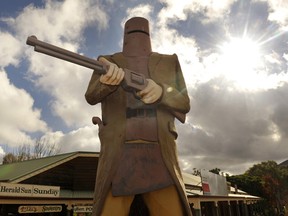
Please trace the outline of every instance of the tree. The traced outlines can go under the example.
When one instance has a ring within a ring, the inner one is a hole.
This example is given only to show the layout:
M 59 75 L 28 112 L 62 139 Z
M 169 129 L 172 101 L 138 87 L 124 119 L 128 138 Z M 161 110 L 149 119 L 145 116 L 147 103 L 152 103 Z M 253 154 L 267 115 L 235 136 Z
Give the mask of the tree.
M 197 168 L 193 168 L 193 170 L 192 175 L 199 176 L 201 176 L 201 171 L 198 169 Z
M 233 186 L 245 191 L 246 192 L 252 195 L 261 197 L 265 196 L 264 195 L 262 188 L 261 181 L 260 177 L 250 176 L 246 174 L 244 174 L 240 175 L 228 176 L 227 179 L 231 184 Z
M 228 181 L 234 184 L 238 185 L 238 187 L 252 195 L 260 196 L 260 197 L 264 198 L 264 202 L 268 203 L 262 206 L 266 206 L 266 211 L 267 215 L 274 215 L 274 208 L 278 209 L 278 213 L 281 210 L 288 198 L 287 196 L 288 192 L 288 168 L 279 166 L 275 161 L 269 161 L 263 162 L 255 165 L 247 170 L 244 174 L 235 176 L 228 177 Z M 268 209 L 270 205 L 271 209 Z
M 278 165 L 275 161 L 266 161 L 268 162 L 263 162 L 259 164 L 255 165 L 246 172 L 248 175 L 252 176 L 256 176 L 260 178 L 264 193 L 272 205 L 280 209 L 282 205 L 283 206 L 284 203 L 282 203 L 285 198 L 285 197 L 288 192 L 288 182 L 287 184 L 288 177 L 288 173 L 287 168 L 279 166 Z
M 41 138 L 36 140 L 32 146 L 27 144 L 24 144 L 20 146 L 12 153 L 10 152 L 5 155 L 3 159 L 3 164 L 11 163 L 16 162 L 22 161 L 50 156 L 58 154 L 60 150 L 55 143 L 51 143 L 49 139 L 43 138 Z
M 209 170 L 209 172 L 219 175 L 221 170 L 222 169 L 216 168 Z
M 49 139 L 48 140 L 44 138 L 43 139 L 39 139 L 35 141 L 34 150 L 34 158 L 42 158 L 42 157 L 54 155 L 59 153 L 60 152 L 60 148 L 55 144 L 57 143 L 51 143 Z
M 3 164 L 14 163 L 12 162 L 17 162 L 17 159 L 14 154 L 10 153 L 6 154 L 3 158 Z

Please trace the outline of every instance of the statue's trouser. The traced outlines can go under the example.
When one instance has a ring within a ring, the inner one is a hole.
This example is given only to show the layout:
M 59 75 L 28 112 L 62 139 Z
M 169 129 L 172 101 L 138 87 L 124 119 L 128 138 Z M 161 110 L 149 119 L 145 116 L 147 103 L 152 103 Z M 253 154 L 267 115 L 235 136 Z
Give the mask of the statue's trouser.
M 143 199 L 149 210 L 150 216 L 183 216 L 183 209 L 181 205 L 180 198 L 177 192 L 175 185 L 168 186 L 170 187 L 146 193 L 142 195 Z M 114 215 L 121 216 L 125 216 L 129 215 L 130 206 L 135 196 L 116 196 L 118 197 L 113 196 L 111 191 L 111 189 L 106 198 L 102 212 L 101 216 L 109 216 Z

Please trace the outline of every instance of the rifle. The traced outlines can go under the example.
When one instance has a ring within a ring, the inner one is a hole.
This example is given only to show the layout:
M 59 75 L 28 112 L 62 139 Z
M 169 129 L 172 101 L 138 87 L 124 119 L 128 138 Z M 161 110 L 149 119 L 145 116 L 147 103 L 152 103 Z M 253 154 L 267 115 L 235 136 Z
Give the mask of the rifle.
M 70 51 L 56 46 L 42 41 L 38 40 L 36 36 L 32 35 L 27 38 L 26 44 L 34 47 L 34 51 L 67 61 L 88 68 L 92 69 L 100 74 L 104 74 L 108 71 L 109 67 L 101 62 L 96 60 Z M 123 69 L 125 75 L 121 85 L 125 90 L 134 92 L 135 93 L 144 89 L 147 85 L 147 81 L 144 75 L 133 71 L 128 69 Z M 184 123 L 186 118 L 185 114 L 179 112 L 171 111 L 174 116 L 181 122 Z

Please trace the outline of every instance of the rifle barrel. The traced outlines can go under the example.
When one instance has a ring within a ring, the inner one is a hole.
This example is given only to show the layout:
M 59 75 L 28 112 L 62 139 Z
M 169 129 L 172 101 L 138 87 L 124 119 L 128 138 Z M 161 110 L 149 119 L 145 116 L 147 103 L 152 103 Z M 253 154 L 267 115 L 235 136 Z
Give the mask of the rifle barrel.
M 39 40 L 34 36 L 29 36 L 27 39 L 26 44 L 32 46 L 34 46 L 34 50 L 38 52 L 70 62 L 76 64 L 95 70 L 97 70 L 97 72 L 101 74 L 105 74 L 106 72 L 107 67 L 100 62 L 96 60 L 89 58 L 62 48 L 55 46 Z

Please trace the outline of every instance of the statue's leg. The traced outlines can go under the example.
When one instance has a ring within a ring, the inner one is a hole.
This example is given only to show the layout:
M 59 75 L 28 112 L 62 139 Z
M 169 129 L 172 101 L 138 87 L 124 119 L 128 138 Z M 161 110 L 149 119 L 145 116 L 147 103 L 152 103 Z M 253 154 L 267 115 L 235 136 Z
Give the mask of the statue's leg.
M 171 185 L 171 186 L 158 190 L 143 194 L 143 198 L 149 210 L 150 216 L 183 216 L 183 210 L 180 199 L 179 195 L 175 186 L 176 185 Z
M 102 216 L 123 216 L 127 216 L 129 213 L 131 204 L 134 198 L 134 196 L 113 196 L 111 190 L 110 190 L 105 200 L 105 201 L 101 215 Z

